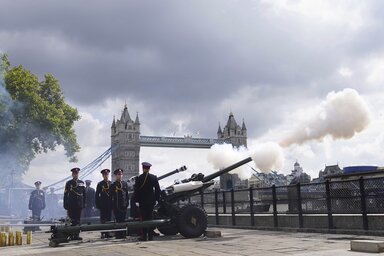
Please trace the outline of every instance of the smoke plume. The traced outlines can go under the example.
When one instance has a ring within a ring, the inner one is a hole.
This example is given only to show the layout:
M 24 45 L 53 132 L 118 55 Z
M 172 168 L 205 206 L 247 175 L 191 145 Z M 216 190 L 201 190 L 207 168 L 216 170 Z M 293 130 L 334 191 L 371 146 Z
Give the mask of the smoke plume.
M 212 163 L 215 169 L 221 169 L 233 164 L 246 158 L 251 156 L 254 162 L 255 166 L 263 172 L 268 172 L 272 170 L 277 170 L 283 167 L 284 159 L 282 148 L 276 143 L 270 142 L 258 144 L 255 148 L 250 148 L 248 149 L 244 147 L 235 148 L 230 144 L 216 144 L 212 146 L 209 152 L 207 157 L 209 162 Z M 241 179 L 245 179 L 249 178 L 250 174 L 250 166 L 244 165 L 230 172 L 238 174 Z
M 370 114 L 366 103 L 356 90 L 347 88 L 339 92 L 330 92 L 321 104 L 308 112 L 308 116 L 298 123 L 297 127 L 286 136 L 280 143 L 281 146 L 286 147 L 295 144 L 301 144 L 310 140 L 322 140 L 325 136 L 329 135 L 334 139 L 348 139 L 352 137 L 357 133 L 362 131 L 366 128 L 370 121 Z
M 222 169 L 242 160 L 249 157 L 249 152 L 245 147 L 235 148 L 230 144 L 214 144 L 210 149 L 207 156 L 208 161 L 213 165 L 214 169 Z M 243 165 L 230 172 L 238 174 L 241 179 L 245 179 L 249 178 L 249 168 L 247 165 Z
M 272 142 L 267 142 L 265 143 L 261 143 L 256 146 L 255 149 L 250 151 L 251 153 L 252 159 L 253 159 L 255 163 L 257 168 L 261 170 L 263 172 L 268 172 L 272 170 L 279 170 L 283 167 L 284 163 L 284 156 L 282 148 L 276 143 Z

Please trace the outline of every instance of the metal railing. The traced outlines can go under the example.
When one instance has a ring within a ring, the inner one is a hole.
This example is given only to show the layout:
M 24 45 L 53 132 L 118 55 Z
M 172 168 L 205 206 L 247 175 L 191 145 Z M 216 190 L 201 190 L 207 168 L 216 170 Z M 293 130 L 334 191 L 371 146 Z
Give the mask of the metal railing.
M 188 202 L 200 204 L 206 211 L 210 215 L 215 215 L 215 225 L 220 225 L 220 216 L 230 216 L 232 225 L 235 226 L 239 216 L 250 216 L 248 226 L 255 226 L 255 217 L 260 216 L 270 216 L 273 220 L 273 227 L 279 227 L 279 219 L 283 216 L 296 217 L 297 228 L 304 228 L 304 219 L 313 216 L 323 216 L 327 218 L 327 229 L 335 229 L 334 220 L 336 216 L 356 216 L 361 218 L 361 225 L 360 229 L 369 230 L 368 220 L 370 215 L 377 215 L 384 214 L 384 177 L 380 178 L 376 178 L 341 181 L 328 181 L 321 183 L 298 184 L 287 186 L 275 186 L 264 188 L 254 188 L 234 190 L 202 192 L 198 195 L 189 198 Z

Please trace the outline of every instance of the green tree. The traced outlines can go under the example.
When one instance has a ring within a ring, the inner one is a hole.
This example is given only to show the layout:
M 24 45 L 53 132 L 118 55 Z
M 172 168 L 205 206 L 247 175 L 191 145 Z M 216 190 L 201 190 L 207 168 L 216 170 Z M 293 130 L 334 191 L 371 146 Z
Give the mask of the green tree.
M 53 75 L 49 74 L 45 75 L 43 81 L 39 81 L 38 77 L 22 66 L 12 67 L 9 62 L 7 55 L 3 54 L 0 69 L 0 81 L 3 79 L 0 85 L 0 164 L 2 171 L 10 173 L 12 169 L 16 171 L 15 178 L 19 178 L 28 168 L 31 161 L 35 158 L 37 154 L 45 153 L 49 150 L 55 150 L 56 146 L 63 145 L 70 161 L 77 161 L 75 154 L 80 148 L 77 142 L 75 132 L 73 128 L 74 122 L 80 119 L 77 109 L 72 107 L 66 103 L 58 81 Z

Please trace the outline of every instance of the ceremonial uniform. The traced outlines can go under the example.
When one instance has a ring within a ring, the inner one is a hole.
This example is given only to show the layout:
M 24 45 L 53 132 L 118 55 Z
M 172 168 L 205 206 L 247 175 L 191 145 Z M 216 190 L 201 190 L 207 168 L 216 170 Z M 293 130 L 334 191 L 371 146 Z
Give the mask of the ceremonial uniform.
M 88 218 L 93 216 L 93 212 L 95 205 L 95 189 L 91 187 L 90 186 L 91 182 L 90 180 L 86 180 L 86 186 L 85 191 L 86 195 L 85 206 L 85 212 L 84 217 Z
M 96 208 L 99 209 L 100 213 L 100 223 L 105 223 L 109 221 L 111 221 L 112 211 L 111 193 L 110 190 L 111 185 L 111 181 L 107 178 L 110 171 L 109 169 L 104 169 L 100 172 L 104 175 L 107 175 L 106 179 L 103 180 L 98 183 L 97 186 L 96 190 L 95 197 Z M 109 234 L 106 232 L 102 232 L 101 238 L 109 237 Z
M 127 208 L 129 204 L 128 189 L 127 183 L 121 179 L 119 180 L 118 181 L 117 177 L 115 182 L 111 184 L 110 191 L 112 201 L 112 205 L 113 211 L 116 221 L 117 222 L 124 222 L 126 217 L 127 212 Z M 116 238 L 123 238 L 126 236 L 126 232 L 122 231 L 122 232 L 118 231 L 120 232 L 116 232 Z M 115 176 L 116 175 L 122 175 L 123 171 L 122 169 L 118 169 L 114 171 Z
M 149 173 L 149 170 L 152 164 L 143 161 L 142 165 L 143 169 L 143 173 L 137 178 L 134 189 L 135 200 L 139 205 L 139 212 L 141 220 L 153 220 L 153 210 L 157 200 L 158 203 L 160 196 L 160 189 L 158 181 L 157 176 Z M 142 234 L 141 240 L 153 240 L 153 234 L 152 229 L 143 229 Z
M 30 198 L 29 201 L 29 209 L 32 210 L 32 219 L 36 220 L 40 220 L 41 216 L 41 211 L 46 207 L 45 198 L 45 192 L 39 188 L 42 182 L 38 181 L 34 183 L 37 189 L 31 192 Z
M 80 170 L 79 168 L 74 168 L 70 171 L 72 171 L 72 176 L 76 176 L 72 180 L 68 181 L 65 186 L 64 197 L 64 207 L 67 211 L 68 216 L 73 226 L 80 224 L 80 220 L 82 209 L 84 208 L 86 197 L 85 189 L 85 185 L 83 181 L 77 179 L 77 175 Z M 72 236 L 73 240 L 79 239 L 78 234 Z
M 136 204 L 135 193 L 132 193 L 130 200 L 130 217 L 136 220 L 140 218 L 139 210 L 137 205 Z M 131 183 L 133 183 L 133 190 L 135 187 L 136 181 L 138 177 L 139 176 L 134 176 L 136 177 L 130 178 L 132 179 Z

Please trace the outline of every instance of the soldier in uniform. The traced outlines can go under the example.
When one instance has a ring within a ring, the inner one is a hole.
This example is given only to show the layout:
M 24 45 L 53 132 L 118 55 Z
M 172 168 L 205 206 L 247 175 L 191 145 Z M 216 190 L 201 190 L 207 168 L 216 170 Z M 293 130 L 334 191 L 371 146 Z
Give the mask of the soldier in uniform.
M 143 162 L 142 167 L 143 173 L 137 178 L 134 189 L 135 200 L 139 207 L 140 216 L 142 221 L 149 220 L 153 220 L 153 211 L 155 204 L 159 201 L 160 197 L 160 189 L 158 181 L 157 176 L 149 173 L 150 168 L 152 165 L 147 162 Z M 146 228 L 148 229 L 143 229 L 142 235 L 140 239 L 138 239 L 142 241 L 153 240 L 153 234 L 152 229 Z
M 84 217 L 87 218 L 92 217 L 95 205 L 95 189 L 91 187 L 90 186 L 92 181 L 90 180 L 85 180 L 86 186 L 85 190 L 86 192 L 85 211 Z
M 100 213 L 100 221 L 101 223 L 105 223 L 109 221 L 111 221 L 112 210 L 111 199 L 111 195 L 110 191 L 111 181 L 107 178 L 109 178 L 110 169 L 104 169 L 101 171 L 102 177 L 103 175 L 103 180 L 98 183 L 97 185 L 95 197 L 96 208 L 99 209 Z M 101 234 L 101 238 L 109 238 L 110 234 L 107 232 L 102 232 Z
M 78 179 L 80 169 L 78 168 L 71 169 L 73 179 L 68 181 L 65 186 L 64 197 L 64 207 L 67 211 L 68 216 L 73 226 L 80 224 L 80 219 L 82 210 L 84 207 L 86 198 L 85 187 L 84 182 Z M 79 233 L 72 235 L 72 240 L 83 240 L 79 237 Z
M 40 189 L 41 183 L 40 181 L 37 181 L 33 184 L 35 184 L 36 189 L 32 191 L 29 200 L 29 209 L 32 210 L 32 219 L 35 220 L 40 221 L 41 215 L 41 211 L 44 209 L 46 205 L 45 200 L 45 195 L 44 191 Z
M 126 217 L 127 212 L 127 208 L 129 204 L 128 189 L 127 183 L 126 182 L 122 180 L 123 170 L 119 168 L 114 171 L 115 177 L 115 182 L 111 184 L 110 189 L 111 198 L 114 216 L 115 216 L 116 222 L 124 222 Z M 116 233 L 116 238 L 125 238 L 126 236 L 126 232 L 124 231 L 119 231 L 117 232 Z

